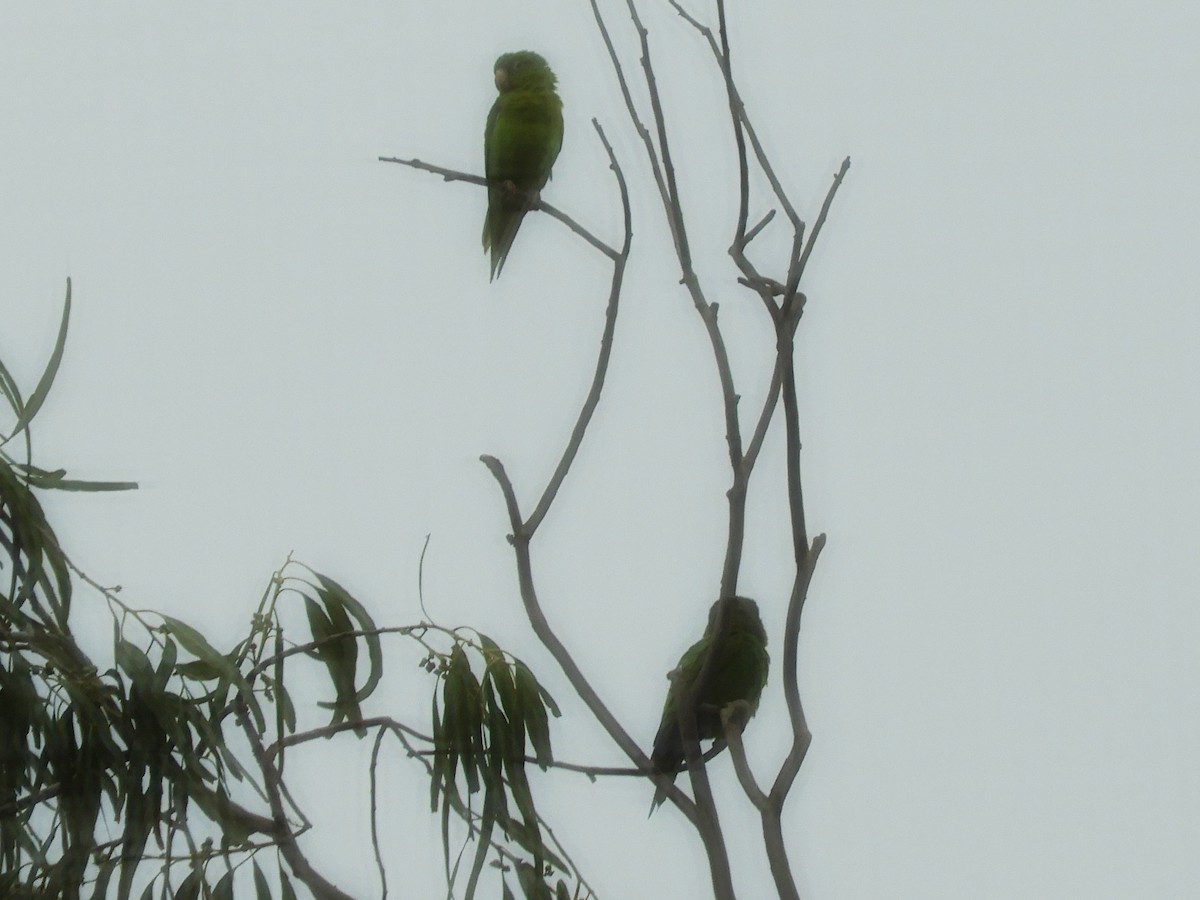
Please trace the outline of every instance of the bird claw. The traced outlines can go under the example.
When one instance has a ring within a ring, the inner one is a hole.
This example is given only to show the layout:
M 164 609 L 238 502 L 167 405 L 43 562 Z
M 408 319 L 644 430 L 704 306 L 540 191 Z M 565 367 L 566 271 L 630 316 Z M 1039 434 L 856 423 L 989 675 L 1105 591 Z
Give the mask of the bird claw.
M 740 731 L 744 728 L 752 713 L 752 707 L 746 700 L 740 699 L 731 702 L 723 706 L 720 711 L 721 722 L 723 731 L 728 731 L 732 723 Z

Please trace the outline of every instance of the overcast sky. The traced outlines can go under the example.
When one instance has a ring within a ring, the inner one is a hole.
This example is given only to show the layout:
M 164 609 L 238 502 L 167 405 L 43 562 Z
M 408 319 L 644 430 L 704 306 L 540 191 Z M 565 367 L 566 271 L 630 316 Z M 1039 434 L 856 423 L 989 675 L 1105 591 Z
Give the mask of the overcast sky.
M 529 217 L 496 284 L 479 247 L 483 191 L 375 160 L 395 154 L 478 173 L 495 56 L 522 47 L 542 51 L 559 76 L 567 138 L 545 197 L 615 244 L 620 206 L 590 119 L 606 127 L 634 190 L 635 246 L 607 390 L 578 462 L 533 548 L 545 611 L 628 730 L 650 744 L 672 664 L 700 631 L 719 582 L 727 482 L 719 395 L 704 328 L 681 287 L 652 185 L 585 0 L 436 3 L 5 4 L 0 10 L 0 355 L 29 389 L 53 344 L 66 276 L 74 278 L 75 312 L 62 375 L 35 431 L 35 461 L 85 477 L 139 480 L 137 493 L 47 499 L 67 550 L 98 581 L 123 584 L 127 602 L 184 616 L 228 647 L 243 633 L 264 585 L 289 552 L 346 584 L 385 625 L 416 622 L 416 565 L 427 532 L 426 603 L 439 622 L 475 624 L 530 661 L 565 708 L 553 735 L 561 758 L 603 765 L 622 762 L 522 622 L 502 502 L 478 455 L 498 454 L 529 509 L 557 460 L 594 367 L 609 273 L 601 257 L 548 217 Z M 843 155 L 854 163 L 808 272 L 799 361 L 810 532 L 828 534 L 801 633 L 801 682 L 814 742 L 787 812 L 787 838 L 806 899 L 1190 897 L 1199 888 L 1200 480 L 1200 180 L 1197 176 L 1200 8 L 1193 3 L 883 2 L 795 3 L 773 0 L 730 9 L 740 87 L 782 179 L 810 222 Z M 721 308 L 745 410 L 758 408 L 774 342 L 757 300 L 732 282 L 727 257 L 736 184 L 720 82 L 703 43 L 661 1 L 644 0 L 701 273 Z M 536 781 L 548 819 L 603 898 L 704 896 L 707 882 L 699 843 L 673 808 L 645 820 L 651 786 L 558 775 Z M 348 736 L 288 764 L 319 833 L 305 844 L 324 871 L 357 896 L 374 896 L 365 811 L 366 748 Z M 778 428 L 759 462 L 741 591 L 758 598 L 777 653 L 789 575 Z M 392 885 L 400 896 L 437 896 L 440 847 L 420 773 L 397 753 L 389 773 Z M 768 895 L 756 824 L 723 757 L 713 766 L 744 898 Z M 387 650 L 397 676 L 370 709 L 425 724 L 431 681 L 399 641 Z M 770 779 L 788 740 L 777 669 L 747 741 L 761 779 Z M 75 623 L 101 653 L 111 631 L 100 602 L 80 595 Z M 606 0 L 627 61 L 636 61 L 621 3 Z M 782 234 L 763 239 L 762 267 L 777 272 Z

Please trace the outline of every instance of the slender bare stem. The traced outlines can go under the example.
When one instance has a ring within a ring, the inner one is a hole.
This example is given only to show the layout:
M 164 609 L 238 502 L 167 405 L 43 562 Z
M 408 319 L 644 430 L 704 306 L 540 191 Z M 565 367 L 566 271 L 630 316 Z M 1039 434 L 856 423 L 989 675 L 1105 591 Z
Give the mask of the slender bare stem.
M 615 260 L 619 254 L 617 250 L 598 238 L 563 211 L 543 200 L 539 197 L 530 203 L 530 209 L 544 212 L 566 225 L 569 229 L 603 254 Z M 379 156 L 377 161 L 398 164 L 439 175 L 447 182 L 459 181 L 486 187 L 490 184 L 484 177 L 448 169 L 418 160 Z
M 745 477 L 748 480 L 762 446 L 776 407 L 781 390 L 782 376 L 782 368 L 777 361 L 757 425 L 744 455 L 743 466 Z
M 267 754 L 257 731 L 252 723 L 244 700 L 239 698 L 235 703 L 236 714 L 249 743 L 252 752 L 263 776 L 266 793 L 274 823 L 273 834 L 278 844 L 279 850 L 295 876 L 304 883 L 318 900 L 351 900 L 350 895 L 344 893 L 315 870 L 301 851 L 294 835 L 288 825 L 283 806 L 283 794 L 280 776 L 271 759 Z
M 601 345 L 591 386 L 579 413 L 570 438 L 557 466 L 538 503 L 525 526 L 530 536 L 535 532 L 547 513 L 561 485 L 576 457 L 601 396 L 610 359 L 625 269 L 632 241 L 632 222 L 630 201 L 626 180 L 609 142 L 600 124 L 593 118 L 593 124 L 609 158 L 618 185 L 623 211 L 624 237 L 620 251 L 613 256 L 613 271 Z
M 731 52 L 726 24 L 724 0 L 717 0 L 721 49 L 719 60 L 727 91 L 727 96 L 737 151 L 739 186 L 739 209 L 734 242 L 736 246 L 744 247 L 747 241 L 747 229 L 749 202 L 749 178 L 742 118 L 739 114 L 740 100 L 734 87 L 731 62 Z
M 834 198 L 852 163 L 848 155 L 843 161 L 827 193 L 799 262 L 797 277 L 797 282 L 802 274 L 826 219 Z
M 731 755 L 736 773 L 744 791 L 754 806 L 761 810 L 765 808 L 768 799 L 759 786 L 750 768 L 742 739 L 742 729 L 745 721 L 737 721 L 723 713 L 723 727 L 725 739 Z
M 735 84 L 732 95 L 736 112 L 742 123 L 758 162 L 794 229 L 802 231 L 804 225 L 778 179 L 745 109 Z M 722 57 L 722 51 L 711 29 L 701 23 L 689 14 L 674 0 L 668 1 L 680 16 L 699 32 L 707 41 L 720 65 Z M 724 22 L 723 2 L 719 14 L 722 22 Z
M 512 532 L 510 538 L 516 557 L 519 586 L 527 616 L 535 633 L 554 658 L 577 693 L 617 745 L 639 767 L 648 772 L 651 768 L 649 760 L 640 748 L 607 707 L 550 625 L 540 605 L 533 582 L 530 552 L 530 537 L 526 531 L 512 484 L 501 462 L 494 457 L 486 455 L 480 458 L 498 482 L 504 498 Z M 695 805 L 677 788 L 671 785 L 668 794 L 691 820 L 695 815 Z
M 793 744 L 776 778 L 771 790 L 772 803 L 780 810 L 797 774 L 811 742 L 811 734 L 808 729 L 798 688 L 798 638 L 803 608 L 816 564 L 826 541 L 824 534 L 818 534 L 814 540 L 803 566 L 798 570 L 791 595 L 785 624 L 783 661 L 782 661 L 785 698 L 793 733 Z

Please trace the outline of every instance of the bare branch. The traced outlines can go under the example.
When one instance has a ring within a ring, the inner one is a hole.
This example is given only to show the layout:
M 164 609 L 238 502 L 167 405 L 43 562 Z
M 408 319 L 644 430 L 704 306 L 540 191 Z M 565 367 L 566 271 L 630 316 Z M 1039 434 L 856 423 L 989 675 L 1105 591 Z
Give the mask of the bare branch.
M 493 456 L 483 455 L 481 460 L 497 480 L 504 498 L 512 530 L 509 540 L 515 551 L 520 592 L 527 616 L 535 633 L 557 662 L 572 686 L 601 725 L 620 748 L 641 770 L 651 770 L 650 762 L 640 748 L 607 707 L 549 624 L 540 605 L 533 582 L 529 545 L 529 535 L 523 522 L 513 486 L 501 462 Z M 675 802 L 689 819 L 695 821 L 695 805 L 678 788 L 671 786 L 668 796 Z
M 301 851 L 295 837 L 288 824 L 283 805 L 283 788 L 280 775 L 264 748 L 251 720 L 244 700 L 240 698 L 235 702 L 236 714 L 264 779 L 264 785 L 274 823 L 274 832 L 280 853 L 287 862 L 294 875 L 306 885 L 317 900 L 351 900 L 350 895 L 344 893 L 315 870 Z
M 639 37 L 641 49 L 641 61 L 646 85 L 651 104 L 654 125 L 657 133 L 659 157 L 666 189 L 665 206 L 668 222 L 682 269 L 684 281 L 695 281 L 690 250 L 678 187 L 667 135 L 665 117 L 653 67 L 648 38 L 648 31 L 642 23 L 633 0 L 626 0 L 626 5 Z
M 535 532 L 547 513 L 578 452 L 600 399 L 610 359 L 624 275 L 632 240 L 632 224 L 630 200 L 626 180 L 610 144 L 600 124 L 593 118 L 593 124 L 609 158 L 611 168 L 617 181 L 623 212 L 624 237 L 621 249 L 612 256 L 613 270 L 604 329 L 592 384 L 581 408 L 570 438 L 561 458 L 538 503 L 525 526 L 529 536 Z
M 782 375 L 782 366 L 777 361 L 756 427 L 745 453 L 742 466 L 744 476 L 748 481 L 766 436 L 781 391 Z
M 378 762 L 383 739 L 386 733 L 384 729 L 380 729 L 376 734 L 372 747 L 369 772 L 370 822 L 371 842 L 381 889 L 380 900 L 386 900 L 388 893 L 386 870 L 382 858 L 382 852 L 379 840 L 378 827 L 378 781 L 377 776 Z M 432 778 L 432 768 L 427 765 L 427 770 Z M 426 548 L 429 541 L 427 535 Z
M 624 70 L 617 55 L 609 32 L 595 0 L 589 0 L 593 11 L 594 17 L 613 66 L 625 104 L 635 131 L 643 141 L 656 185 L 664 204 L 669 204 L 669 196 L 660 164 L 658 153 L 650 133 L 641 118 L 634 103 Z
M 800 437 L 798 403 L 794 361 L 793 328 L 785 321 L 777 326 L 777 361 L 781 371 L 782 393 L 786 439 L 785 452 L 786 479 L 789 502 L 789 515 L 792 529 L 794 558 L 798 572 L 804 569 L 808 552 L 808 544 L 800 467 L 801 442 Z
M 740 113 L 740 101 L 734 88 L 731 63 L 731 52 L 725 13 L 724 0 L 717 0 L 717 5 L 721 46 L 719 61 L 727 91 L 727 98 L 737 151 L 739 186 L 739 209 L 734 244 L 743 249 L 747 242 L 746 229 L 748 218 L 749 196 L 749 178 L 746 154 L 745 138 Z
M 756 158 L 790 222 L 794 230 L 803 232 L 804 225 L 778 179 L 745 109 L 735 84 L 733 87 L 733 101 Z M 722 52 L 710 28 L 702 24 L 684 10 L 673 0 L 668 0 L 673 8 L 706 39 L 720 66 L 722 62 Z
M 487 187 L 489 183 L 485 177 L 449 169 L 424 162 L 418 159 L 403 159 L 395 157 L 389 157 L 379 156 L 378 161 L 382 162 L 395 163 L 442 176 L 444 181 L 450 182 L 455 181 L 461 181 Z
M 848 155 L 843 161 L 831 184 L 802 255 L 800 259 L 795 279 L 797 284 L 811 254 L 816 241 L 823 226 L 834 198 L 851 165 L 850 157 Z
M 791 865 L 782 833 L 780 810 L 770 808 L 762 812 L 761 819 L 764 842 L 770 869 L 780 900 L 801 900 L 791 869 Z
M 808 729 L 798 688 L 798 638 L 802 613 L 815 567 L 826 542 L 825 534 L 819 534 L 813 541 L 811 549 L 797 573 L 789 603 L 785 626 L 783 645 L 782 675 L 786 702 L 793 733 L 793 744 L 771 788 L 771 799 L 774 806 L 780 810 L 804 759 L 811 741 L 811 734 Z
M 763 216 L 761 220 L 748 230 L 742 238 L 742 246 L 744 247 L 754 240 L 758 235 L 774 218 L 776 214 L 776 209 L 771 209 Z
M 718 324 L 718 305 L 708 302 L 693 267 L 666 129 L 666 123 L 652 63 L 647 30 L 642 23 L 632 0 L 625 1 L 638 36 L 644 77 L 651 102 L 654 126 L 659 141 L 656 149 L 648 129 L 641 121 L 631 100 L 623 69 L 595 0 L 591 0 L 593 10 L 625 97 L 631 120 L 641 136 L 658 186 L 666 220 L 672 236 L 682 273 L 681 279 L 704 323 L 712 348 L 721 386 L 728 448 L 733 482 L 727 493 L 730 506 L 726 554 L 721 577 L 720 596 L 733 596 L 736 592 L 743 546 L 746 486 L 741 477 L 743 451 L 738 411 L 738 397 L 724 340 Z
M 673 673 L 671 690 L 676 692 L 676 713 L 685 760 L 698 817 L 693 822 L 705 848 L 708 859 L 715 897 L 719 900 L 733 900 L 733 886 L 727 851 L 705 762 L 700 753 L 696 717 L 697 699 L 711 674 L 710 670 L 719 650 L 715 648 L 718 641 L 714 636 L 714 645 L 701 672 L 690 687 L 682 686 L 678 673 Z M 719 636 L 721 613 L 714 633 Z
M 722 721 L 725 739 L 729 749 L 740 784 L 753 805 L 761 811 L 766 807 L 768 799 L 758 785 L 750 768 L 742 739 L 742 732 L 745 722 L 744 712 L 740 721 L 727 710 L 722 709 Z
M 603 254 L 614 260 L 618 257 L 619 252 L 598 238 L 567 214 L 535 195 L 530 197 L 529 209 L 533 211 L 541 211 L 564 224 L 573 232 Z M 447 182 L 459 181 L 486 187 L 490 184 L 486 178 L 468 173 L 452 170 L 426 163 L 417 159 L 406 159 L 379 156 L 378 161 L 398 164 L 439 175 Z

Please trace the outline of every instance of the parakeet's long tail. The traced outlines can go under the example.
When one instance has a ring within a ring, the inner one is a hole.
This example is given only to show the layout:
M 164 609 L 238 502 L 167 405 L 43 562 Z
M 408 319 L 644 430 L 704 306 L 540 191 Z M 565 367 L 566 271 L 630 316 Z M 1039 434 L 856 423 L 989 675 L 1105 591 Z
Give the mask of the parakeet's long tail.
M 513 205 L 493 196 L 486 216 L 483 231 L 483 248 L 490 253 L 491 273 L 490 280 L 494 280 L 500 274 L 524 217 L 528 209 L 524 204 Z
M 683 766 L 685 758 L 678 724 L 673 716 L 669 719 L 664 719 L 656 735 L 651 758 L 651 763 L 655 771 L 670 775 L 672 781 Z M 656 788 L 649 814 L 650 816 L 665 800 L 667 790 L 659 784 Z

